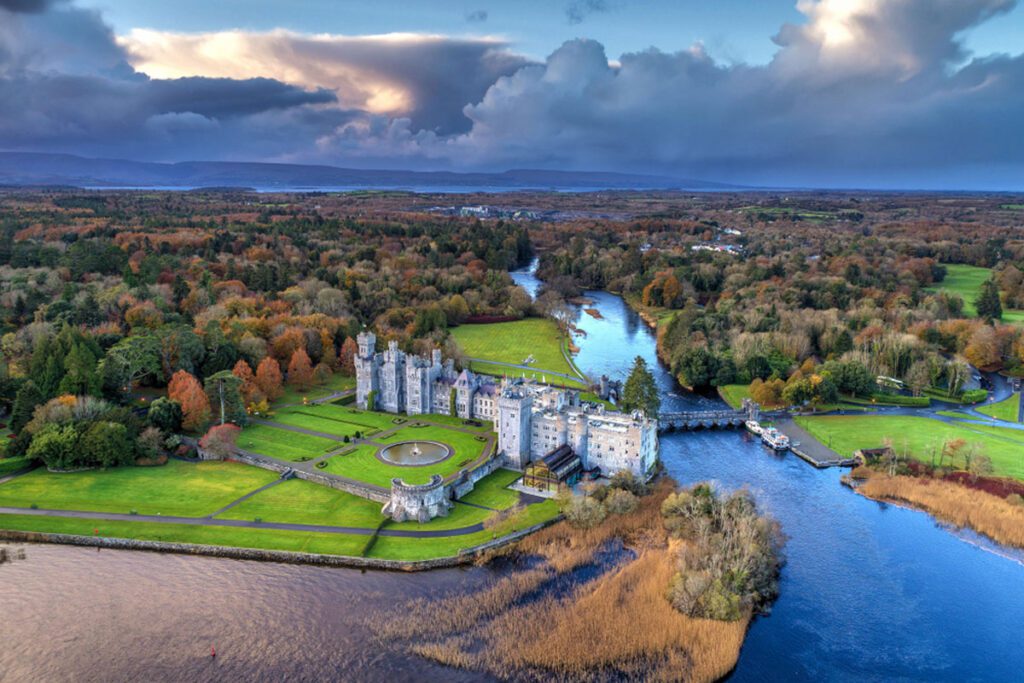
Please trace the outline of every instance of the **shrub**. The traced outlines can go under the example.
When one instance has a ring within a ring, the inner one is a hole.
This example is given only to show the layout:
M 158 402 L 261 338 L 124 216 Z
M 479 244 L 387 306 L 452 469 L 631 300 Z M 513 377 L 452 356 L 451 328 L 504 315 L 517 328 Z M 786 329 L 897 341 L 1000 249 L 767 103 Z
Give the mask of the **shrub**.
M 1024 499 L 1021 495 L 1016 493 L 1012 493 L 1006 497 L 1006 501 L 1011 504 L 1020 506 L 1024 506 Z
M 988 395 L 987 391 L 983 389 L 972 390 L 964 391 L 960 398 L 961 402 L 964 404 L 975 404 L 987 399 Z
M 631 493 L 635 496 L 643 496 L 648 494 L 650 490 L 648 485 L 643 481 L 635 476 L 632 471 L 626 470 L 621 470 L 612 476 L 609 485 L 610 487 L 627 491 Z
M 633 512 L 638 506 L 639 502 L 637 496 L 627 490 L 621 489 L 611 489 L 605 499 L 604 504 L 610 514 L 627 514 Z
M 565 512 L 567 520 L 574 526 L 584 529 L 589 529 L 601 523 L 607 517 L 607 510 L 603 504 L 593 498 L 585 496 L 573 496 L 568 503 Z

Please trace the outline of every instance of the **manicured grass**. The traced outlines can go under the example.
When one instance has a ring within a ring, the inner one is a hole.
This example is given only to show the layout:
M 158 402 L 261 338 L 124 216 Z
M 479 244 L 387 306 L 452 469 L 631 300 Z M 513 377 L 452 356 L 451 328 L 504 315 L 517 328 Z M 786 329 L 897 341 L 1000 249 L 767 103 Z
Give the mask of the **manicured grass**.
M 743 399 L 750 398 L 749 385 L 737 384 L 723 385 L 718 388 L 719 393 L 723 400 L 735 409 L 741 408 Z
M 367 444 L 360 445 L 352 445 L 348 447 L 349 450 L 340 454 L 332 456 L 324 461 L 325 467 L 316 469 L 319 471 L 330 474 L 336 474 L 346 476 L 352 476 L 352 465 L 346 459 L 356 454 L 374 456 L 379 446 Z
M 901 452 L 907 447 L 911 457 L 930 463 L 932 445 L 939 449 L 945 441 L 960 439 L 981 444 L 985 455 L 991 458 L 997 476 L 1024 479 L 1024 431 L 973 424 L 949 424 L 925 417 L 907 416 L 823 416 L 819 417 L 796 417 L 796 422 L 823 443 L 829 443 L 830 436 L 833 450 L 849 458 L 856 449 L 879 447 L 887 437 L 891 439 L 894 447 Z M 960 468 L 964 464 L 958 461 L 953 465 Z
M 365 411 L 352 407 L 328 403 L 314 406 L 305 406 L 294 409 L 321 417 L 337 420 L 353 424 L 364 429 L 384 430 L 397 426 L 408 419 L 406 416 L 372 411 Z
M 462 498 L 463 501 L 499 510 L 505 509 L 517 503 L 519 499 L 519 492 L 506 488 L 520 478 L 522 474 L 513 470 L 505 469 L 500 469 L 476 483 L 473 490 Z
M 323 386 L 315 386 L 304 392 L 300 392 L 293 388 L 287 386 L 282 396 L 274 403 L 275 407 L 292 404 L 301 404 L 304 399 L 311 401 L 326 397 L 334 393 L 355 388 L 356 378 L 334 374 Z
M 412 559 L 428 559 L 433 557 L 454 556 L 461 550 L 471 548 L 494 539 L 556 517 L 558 513 L 558 506 L 554 501 L 549 500 L 527 507 L 522 515 L 495 527 L 471 534 L 450 537 L 428 538 L 378 537 L 369 557 Z
M 162 467 L 125 467 L 55 475 L 40 468 L 0 486 L 0 506 L 29 507 L 34 504 L 43 509 L 74 510 L 127 513 L 134 510 L 139 514 L 199 517 L 213 513 L 238 498 L 274 480 L 278 476 L 272 472 L 236 463 L 222 462 L 188 463 L 172 460 Z
M 493 422 L 479 419 L 480 426 L 476 426 L 471 424 L 467 424 L 463 418 L 436 414 L 426 414 L 424 415 L 409 416 L 409 421 L 426 422 L 442 426 L 449 426 L 484 434 L 491 432 L 493 429 Z
M 238 547 L 338 555 L 358 556 L 366 542 L 366 536 L 357 535 L 270 529 L 205 526 L 150 522 L 112 521 L 18 515 L 0 515 L 0 528 L 16 530 L 93 536 L 96 529 L 100 536 L 143 540 L 218 546 Z
M 575 370 L 562 354 L 562 340 L 557 325 L 548 319 L 529 318 L 519 321 L 481 325 L 463 325 L 450 330 L 452 336 L 467 356 L 499 364 L 522 365 L 531 355 L 535 361 L 529 367 L 539 372 L 546 370 L 576 376 Z
M 553 385 L 563 385 L 570 388 L 581 389 L 587 388 L 583 382 L 546 373 L 542 370 L 526 370 L 521 368 L 489 362 L 472 361 L 469 368 L 475 373 L 490 375 L 496 377 L 525 378 Z
M 481 454 L 487 443 L 479 440 L 483 435 L 467 433 L 434 425 L 426 425 L 419 427 L 411 426 L 405 427 L 386 437 L 373 440 L 378 443 L 389 444 L 403 441 L 422 440 L 435 441 L 446 444 L 455 450 L 455 455 L 443 464 L 452 463 L 453 471 L 467 466 Z
M 0 477 L 2 477 L 30 466 L 31 462 L 26 455 L 21 457 L 7 458 L 0 458 Z
M 237 441 L 237 447 L 274 458 L 290 461 L 302 461 L 321 456 L 330 451 L 343 447 L 343 443 L 324 438 L 260 424 L 252 424 L 243 429 Z
M 291 408 L 280 411 L 272 416 L 267 420 L 277 423 L 301 428 L 339 437 L 349 436 L 354 437 L 357 432 L 364 437 L 379 431 L 377 428 L 360 425 L 326 416 L 319 412 L 304 408 Z
M 977 407 L 977 411 L 983 414 L 988 415 L 997 419 L 1016 423 L 1018 421 L 1020 402 L 1020 393 L 1015 393 L 1008 398 L 999 402 Z
M 252 520 L 259 518 L 264 522 L 270 522 L 375 528 L 383 518 L 381 503 L 364 499 L 348 493 L 299 479 L 290 479 L 263 491 L 231 508 L 218 516 L 227 519 Z

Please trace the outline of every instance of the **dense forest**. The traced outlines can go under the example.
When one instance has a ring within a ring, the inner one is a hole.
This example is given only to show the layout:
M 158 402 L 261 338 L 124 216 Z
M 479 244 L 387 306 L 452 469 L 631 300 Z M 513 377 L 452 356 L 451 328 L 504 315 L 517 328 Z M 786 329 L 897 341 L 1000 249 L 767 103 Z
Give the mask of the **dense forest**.
M 530 312 L 531 299 L 513 284 L 506 271 L 530 262 L 532 250 L 525 225 L 447 217 L 425 212 L 374 210 L 372 196 L 363 202 L 319 196 L 283 197 L 228 193 L 87 193 L 67 191 L 0 194 L 0 346 L 3 356 L 0 401 L 9 414 L 7 456 L 27 456 L 58 468 L 126 463 L 154 458 L 175 447 L 178 428 L 199 431 L 213 418 L 244 421 L 246 412 L 281 393 L 283 383 L 300 386 L 351 370 L 355 335 L 365 327 L 374 327 L 383 344 L 393 339 L 412 352 L 446 344 L 447 327 L 472 319 L 519 318 Z

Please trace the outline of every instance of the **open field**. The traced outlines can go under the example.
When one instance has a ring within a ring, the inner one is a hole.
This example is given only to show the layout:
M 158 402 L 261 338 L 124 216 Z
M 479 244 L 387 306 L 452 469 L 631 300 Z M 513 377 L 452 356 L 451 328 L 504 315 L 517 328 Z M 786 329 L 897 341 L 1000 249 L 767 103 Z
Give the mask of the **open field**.
M 718 387 L 719 394 L 733 409 L 739 409 L 742 405 L 743 399 L 750 398 L 749 385 L 737 384 L 731 384 Z
M 529 318 L 519 321 L 481 325 L 462 325 L 449 331 L 466 356 L 494 363 L 496 367 L 482 364 L 477 371 L 492 374 L 503 374 L 502 365 L 522 365 L 531 355 L 534 361 L 528 364 L 537 372 L 550 371 L 571 375 L 578 374 L 562 354 L 563 342 L 556 324 L 550 320 L 538 318 Z M 520 375 L 522 369 L 508 368 L 508 374 Z
M 963 439 L 969 443 L 976 442 L 982 445 L 984 454 L 991 458 L 997 476 L 1024 479 L 1024 431 L 980 425 L 950 424 L 924 417 L 908 416 L 823 416 L 819 417 L 796 417 L 796 422 L 823 443 L 831 443 L 832 449 L 846 457 L 852 457 L 854 450 L 881 446 L 886 438 L 890 438 L 898 452 L 907 447 L 911 458 L 930 463 L 932 447 L 939 451 L 944 442 L 954 439 Z M 964 462 L 955 462 L 954 467 L 962 467 Z
M 375 528 L 382 521 L 381 504 L 341 491 L 298 479 L 290 479 L 263 491 L 231 508 L 218 516 L 220 518 L 252 521 L 258 518 L 265 522 L 270 522 Z
M 330 451 L 343 447 L 343 443 L 325 438 L 277 428 L 261 424 L 253 424 L 244 428 L 236 442 L 239 448 L 275 458 L 294 462 L 308 460 L 325 454 Z
M 231 462 L 211 462 L 189 463 L 172 460 L 162 467 L 125 467 L 72 473 L 56 474 L 39 469 L 0 485 L 0 506 L 31 508 L 33 504 L 45 509 L 129 513 L 133 510 L 142 515 L 199 516 L 211 514 L 242 496 L 276 479 L 276 473 Z
M 957 294 L 963 299 L 964 305 L 963 310 L 965 315 L 972 317 L 977 316 L 977 312 L 974 302 L 980 292 L 983 283 L 991 277 L 992 273 L 991 269 L 961 264 L 944 264 L 947 270 L 947 274 L 944 280 L 936 286 L 930 287 L 928 291 L 938 291 L 943 290 Z M 1006 323 L 1024 323 L 1024 311 L 1004 309 L 1002 321 Z

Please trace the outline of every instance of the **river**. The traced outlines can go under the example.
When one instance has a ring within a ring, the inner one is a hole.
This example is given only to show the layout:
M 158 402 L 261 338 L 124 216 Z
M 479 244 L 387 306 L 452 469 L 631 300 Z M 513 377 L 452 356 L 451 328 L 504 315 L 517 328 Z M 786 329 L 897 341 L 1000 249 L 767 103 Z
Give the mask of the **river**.
M 46 545 L 27 545 L 24 558 L 0 565 L 0 681 L 241 680 L 484 680 L 480 675 L 437 667 L 374 640 L 365 624 L 368 616 L 389 612 L 409 598 L 438 595 L 482 585 L 499 569 L 473 568 L 401 574 Z M 732 680 L 1004 681 L 1018 679 L 1024 667 L 1024 563 L 1019 556 L 939 526 L 925 514 L 865 500 L 838 484 L 838 470 L 817 471 L 792 455 L 775 455 L 737 431 L 711 431 L 664 436 L 661 455 L 670 473 L 682 483 L 712 480 L 725 489 L 749 486 L 762 506 L 779 519 L 788 538 L 780 596 L 771 615 L 754 621 Z M 648 360 L 664 393 L 664 409 L 718 405 L 717 399 L 694 396 L 678 388 L 667 371 L 657 363 L 653 334 L 618 296 L 592 292 L 601 320 L 580 312 L 579 365 L 588 373 L 622 378 L 636 354 Z M 532 292 L 538 284 L 530 271 L 513 275 Z

